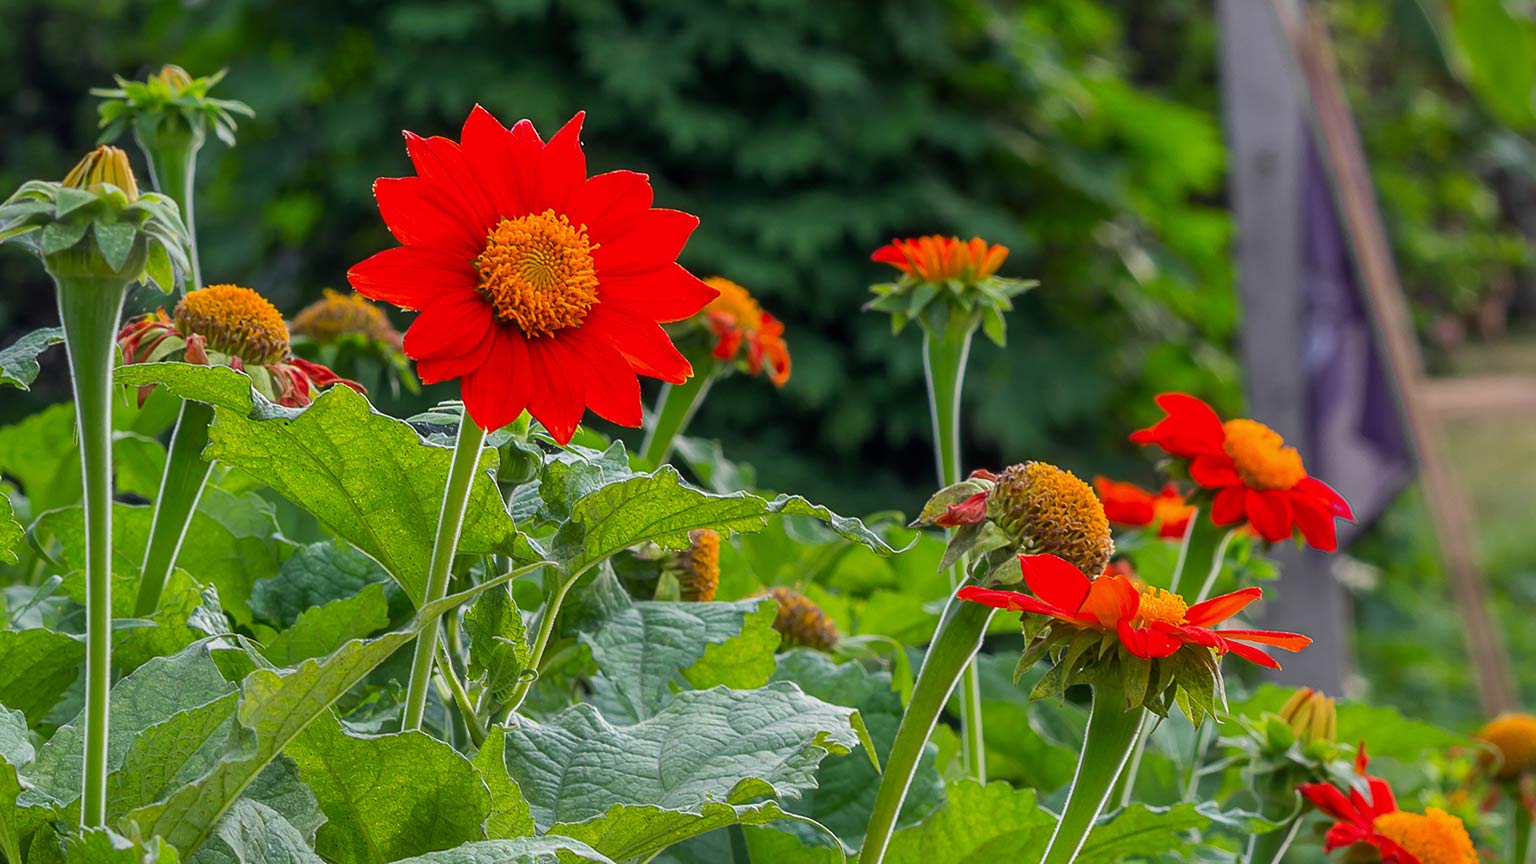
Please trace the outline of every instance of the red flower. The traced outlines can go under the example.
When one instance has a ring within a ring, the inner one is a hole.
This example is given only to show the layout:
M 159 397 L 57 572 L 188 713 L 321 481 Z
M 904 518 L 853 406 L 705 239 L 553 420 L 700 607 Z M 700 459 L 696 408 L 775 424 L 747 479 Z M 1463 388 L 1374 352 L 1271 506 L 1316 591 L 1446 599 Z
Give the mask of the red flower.
M 1166 393 L 1155 399 L 1167 415 L 1154 426 L 1134 432 L 1129 439 L 1136 443 L 1157 445 L 1174 457 L 1189 460 L 1189 475 L 1197 485 L 1215 492 L 1210 515 L 1216 525 L 1248 524 L 1270 543 L 1287 540 L 1298 528 L 1310 546 L 1326 552 L 1338 548 L 1334 519 L 1354 520 L 1349 504 L 1330 486 L 1308 475 L 1298 452 L 1267 426 L 1249 419 L 1235 419 L 1223 423 L 1209 404 L 1183 393 Z
M 1393 791 L 1385 781 L 1365 774 L 1368 760 L 1363 742 L 1356 756 L 1356 770 L 1366 782 L 1370 797 L 1353 788 L 1346 794 L 1328 783 L 1302 784 L 1298 790 L 1317 808 L 1336 821 L 1325 837 L 1325 852 L 1359 844 L 1373 846 L 1384 864 L 1476 864 L 1478 857 L 1469 835 L 1460 819 L 1436 808 L 1429 808 L 1423 815 L 1398 810 Z
M 1182 539 L 1196 508 L 1186 503 L 1183 497 L 1171 483 L 1155 494 L 1133 483 L 1112 480 L 1098 475 L 1093 481 L 1095 490 L 1103 503 L 1106 516 L 1111 523 L 1134 527 L 1157 525 L 1159 536 L 1168 539 Z
M 743 360 L 747 373 L 754 376 L 768 368 L 770 381 L 778 388 L 788 382 L 791 371 L 791 358 L 783 336 L 784 328 L 782 322 L 763 310 L 747 290 L 735 282 L 716 276 L 705 279 L 706 285 L 719 291 L 719 296 L 708 304 L 701 314 L 715 338 L 712 355 L 722 362 L 734 362 L 745 344 L 746 350 Z
M 1265 653 L 1245 643 L 1268 644 L 1295 653 L 1313 641 L 1304 635 L 1273 631 L 1245 630 L 1212 630 L 1208 627 L 1226 620 L 1263 595 L 1259 588 L 1248 588 L 1189 606 L 1182 597 L 1159 588 L 1140 587 L 1123 575 L 1108 573 L 1092 580 L 1070 563 L 1053 555 L 1021 555 L 1020 560 L 1025 582 L 1033 595 L 971 586 L 961 589 L 958 596 L 963 599 L 1007 610 L 1046 615 L 1080 628 L 1116 632 L 1125 648 L 1135 656 L 1151 659 L 1171 656 L 1187 643 L 1203 646 L 1222 654 L 1230 652 L 1265 667 L 1278 669 L 1280 665 Z
M 956 237 L 945 237 L 937 234 L 915 238 L 896 239 L 872 253 L 871 260 L 892 265 L 906 274 L 928 282 L 938 283 L 956 279 L 966 282 L 976 282 L 992 277 L 1010 252 L 1005 246 L 990 244 L 978 237 L 973 237 L 968 243 Z
M 402 246 L 384 251 L 354 266 L 348 277 L 362 295 L 421 313 L 405 333 L 404 352 L 417 361 L 420 377 L 428 383 L 459 378 L 465 407 L 476 423 L 488 430 L 507 425 L 527 409 L 560 443 L 568 442 L 586 409 L 623 426 L 641 425 L 639 374 L 681 384 L 693 371 L 658 323 L 690 318 L 717 294 L 675 262 L 697 222 L 696 216 L 652 207 L 652 191 L 646 175 L 622 170 L 588 177 L 579 138 L 583 115 L 578 114 L 546 143 L 525 119 L 509 130 L 478 105 L 465 121 L 460 142 L 404 133 L 417 176 L 379 179 L 373 188 L 384 220 Z

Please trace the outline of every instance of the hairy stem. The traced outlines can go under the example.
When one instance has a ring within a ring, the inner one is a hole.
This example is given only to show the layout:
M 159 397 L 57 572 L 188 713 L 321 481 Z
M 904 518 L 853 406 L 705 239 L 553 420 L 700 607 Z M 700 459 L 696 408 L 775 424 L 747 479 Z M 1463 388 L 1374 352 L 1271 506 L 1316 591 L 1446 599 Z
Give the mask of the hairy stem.
M 135 606 L 135 616 L 143 618 L 153 614 L 157 609 L 165 583 L 174 567 L 178 553 L 213 464 L 203 460 L 201 454 L 208 441 L 208 429 L 213 417 L 213 408 L 206 404 L 189 400 L 184 402 L 170 442 L 166 464 L 156 500 L 152 524 L 143 562 L 141 579 Z
M 477 426 L 466 411 L 462 417 L 438 520 L 423 606 L 436 602 L 445 596 L 454 555 L 456 551 L 468 501 L 486 432 Z M 419 730 L 423 719 L 441 621 L 435 619 L 424 624 L 416 641 L 401 731 Z
M 952 595 L 939 622 L 918 675 L 912 695 L 885 763 L 860 857 L 861 864 L 880 864 L 887 850 L 896 822 L 924 749 L 935 725 L 947 702 L 982 643 L 986 628 L 995 612 L 992 608 L 964 601 Z
M 487 730 L 476 712 L 475 707 L 468 694 L 441 642 L 438 646 L 438 675 L 448 690 L 461 716 L 473 745 L 477 748 L 483 745 L 487 736 Z
M 569 591 L 586 571 L 582 570 L 555 584 L 540 619 L 539 629 L 530 653 L 530 674 L 525 673 L 515 685 L 502 712 L 502 724 L 508 723 L 521 707 L 537 677 L 562 604 Z M 553 578 L 559 578 L 557 573 Z
M 111 549 L 112 465 L 111 442 L 112 377 L 115 356 L 115 337 L 128 286 L 118 277 L 103 278 L 54 274 L 57 284 L 57 297 L 73 384 L 83 483 L 87 628 L 86 643 L 85 718 L 81 825 L 94 828 L 105 824 L 111 669 Z
M 1076 772 L 1066 803 L 1041 864 L 1069 864 L 1074 861 L 1103 810 L 1138 738 L 1145 709 L 1125 710 L 1126 697 L 1120 689 L 1099 685 L 1094 688 L 1086 735 Z
M 960 429 L 961 403 L 966 364 L 975 328 L 956 327 L 942 333 L 925 332 L 923 350 L 937 465 L 940 485 L 949 486 L 961 480 Z M 979 667 L 971 661 L 962 674 L 960 703 L 962 760 L 966 774 L 982 783 L 986 782 L 985 748 L 981 709 Z M 950 589 L 954 591 L 965 578 L 967 563 L 963 558 L 950 571 Z
M 691 421 L 715 379 L 716 364 L 712 357 L 696 366 L 692 377 L 679 385 L 665 384 L 660 392 L 650 425 L 641 448 L 641 454 L 644 460 L 653 467 L 658 467 L 666 462 L 670 456 L 676 439 Z

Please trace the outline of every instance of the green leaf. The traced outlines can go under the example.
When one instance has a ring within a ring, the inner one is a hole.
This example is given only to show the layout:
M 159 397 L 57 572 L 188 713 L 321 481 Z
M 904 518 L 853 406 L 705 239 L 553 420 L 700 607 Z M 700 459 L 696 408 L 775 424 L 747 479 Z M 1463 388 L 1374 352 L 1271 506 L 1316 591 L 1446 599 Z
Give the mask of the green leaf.
M 356 596 L 371 584 L 389 582 L 389 576 L 374 560 L 342 541 L 328 541 L 302 546 L 281 565 L 276 575 L 256 582 L 251 593 L 250 605 L 256 616 L 280 628 L 290 627 L 306 609 Z
M 15 517 L 14 506 L 9 496 L 0 491 L 0 563 L 17 563 L 18 557 L 15 551 L 25 536 L 24 528 Z
M 389 625 L 389 610 L 383 584 L 375 583 L 367 586 L 355 596 L 334 601 L 323 606 L 310 608 L 301 615 L 291 627 L 278 633 L 267 645 L 264 653 L 268 660 L 278 666 L 292 666 L 303 660 L 328 654 L 346 642 L 368 636 Z
M 0 350 L 0 385 L 8 385 L 27 391 L 41 370 L 36 358 L 50 347 L 63 341 L 63 328 L 50 327 L 36 330 L 21 337 L 5 348 Z
M 476 767 L 450 746 L 420 731 L 363 737 L 348 733 L 334 716 L 321 717 L 287 748 L 328 819 L 316 836 L 316 850 L 328 860 L 337 864 L 386 864 L 399 858 L 450 848 L 465 842 L 484 839 L 483 824 L 491 814 L 491 796 Z
M 115 684 L 110 693 L 111 734 L 108 751 L 108 765 L 113 771 L 122 766 L 135 739 L 140 733 L 180 712 L 203 705 L 232 692 L 233 688 L 222 676 L 205 647 L 195 646 L 172 657 L 154 658 Z M 61 802 L 71 802 L 79 797 L 82 782 L 83 716 L 83 711 L 62 727 L 41 748 L 34 768 L 27 776 L 42 792 Z
M 61 217 L 98 200 L 96 195 L 86 190 L 60 186 L 55 193 L 55 200 L 54 217 Z
M 108 817 L 115 818 L 157 801 L 204 774 L 216 764 L 235 729 L 234 714 L 239 695 L 232 689 L 228 693 L 203 704 L 179 711 L 147 727 L 132 739 L 119 769 L 110 774 L 108 780 Z
M 21 851 L 35 830 L 54 813 L 51 807 L 31 805 L 20 800 L 24 787 L 17 770 L 30 763 L 34 755 L 25 716 L 20 712 L 0 708 L 0 852 L 9 862 L 23 861 Z
M 535 828 L 530 810 L 520 788 L 507 771 L 505 759 L 505 730 L 499 726 L 491 729 L 485 742 L 472 760 L 491 794 L 492 808 L 486 823 L 487 835 L 492 839 L 510 839 L 534 834 Z
M 80 828 L 65 840 L 64 864 L 177 864 L 179 857 L 176 849 L 169 847 L 160 837 L 152 837 L 147 840 L 127 838 L 107 828 Z
M 93 229 L 97 247 L 100 251 L 106 263 L 115 271 L 120 271 L 132 252 L 134 244 L 138 237 L 138 231 L 133 224 L 118 222 L 106 222 L 98 221 L 93 224 Z
M 1169 807 L 1151 807 L 1141 804 L 1135 804 L 1101 819 L 1086 840 L 1076 860 L 1082 864 L 1120 864 L 1129 858 L 1151 859 L 1160 854 L 1182 852 L 1190 848 L 1188 832 L 1206 827 L 1211 818 L 1199 812 L 1192 802 Z
M 81 499 L 80 456 L 75 444 L 74 413 L 72 403 L 62 402 L 51 406 L 16 423 L 0 429 L 0 471 L 15 479 L 28 499 L 34 516 L 55 508 L 78 503 Z
M 281 813 L 257 801 L 241 799 L 234 804 L 215 830 L 212 841 L 192 859 L 193 864 L 323 864 L 323 859 L 310 848 L 302 834 Z
M 816 769 L 829 753 L 847 753 L 860 740 L 851 723 L 854 712 L 807 696 L 792 684 L 781 682 L 754 691 L 733 691 L 722 688 L 681 693 L 655 716 L 631 726 L 613 727 L 589 704 L 578 704 L 544 723 L 527 722 L 505 730 L 505 764 L 529 803 L 535 823 L 543 830 L 582 839 L 615 859 L 641 857 L 680 840 L 739 818 L 779 818 L 757 805 L 734 810 L 768 796 L 794 796 L 813 786 Z
M 453 451 L 424 441 L 410 425 L 374 411 L 366 399 L 345 386 L 328 389 L 303 410 L 284 409 L 253 398 L 247 386 L 243 394 L 220 368 L 177 364 L 143 364 L 120 369 L 118 379 L 128 384 L 163 382 L 185 398 L 197 398 L 216 405 L 205 457 L 240 468 L 316 516 L 324 525 L 382 564 L 419 607 L 424 594 L 433 537 L 423 526 L 435 525 Z M 494 450 L 485 450 L 476 473 L 459 546 L 460 554 L 483 554 L 506 551 L 516 532 L 491 475 L 499 458 Z
M 982 786 L 969 778 L 950 785 L 945 804 L 919 824 L 898 830 L 892 837 L 886 860 L 887 864 L 991 864 L 1003 861 L 1037 861 L 1054 829 L 1056 817 L 1040 807 L 1033 789 L 1014 789 L 1001 781 Z
M 129 494 L 152 500 L 157 497 L 166 459 L 166 448 L 153 438 L 129 431 L 118 431 L 113 434 L 113 467 L 115 492 L 120 495 Z
M 561 837 L 522 837 L 524 838 L 482 841 L 466 844 L 451 850 L 437 852 L 399 861 L 393 864 L 615 864 L 612 860 L 578 841 Z
M 1515 128 L 1528 129 L 1536 118 L 1532 101 L 1536 91 L 1536 29 L 1529 19 L 1514 15 L 1503 0 L 1451 0 L 1447 3 L 1451 33 L 1457 53 L 1451 57 L 1451 67 L 1462 75 L 1470 87 L 1501 120 Z
M 497 698 L 503 696 L 531 666 L 531 650 L 528 644 L 525 624 L 511 592 L 506 587 L 486 591 L 465 613 L 463 627 L 469 638 L 468 674 L 474 679 L 483 679 L 485 687 Z
M 43 227 L 39 249 L 43 256 L 48 256 L 72 247 L 80 241 L 91 224 L 89 220 L 76 220 L 72 221 L 53 221 Z
M 778 607 L 770 600 L 752 599 L 732 603 L 637 602 L 598 621 L 580 637 L 589 647 L 601 674 L 592 682 L 592 702 L 609 722 L 634 722 L 650 718 L 672 699 L 680 674 L 709 686 L 720 684 L 743 690 L 764 685 L 774 670 L 774 652 L 780 640 L 772 625 Z
M 23 712 L 31 724 L 39 723 L 77 677 L 85 656 L 83 643 L 70 636 L 39 628 L 16 631 L 0 631 L 0 704 Z

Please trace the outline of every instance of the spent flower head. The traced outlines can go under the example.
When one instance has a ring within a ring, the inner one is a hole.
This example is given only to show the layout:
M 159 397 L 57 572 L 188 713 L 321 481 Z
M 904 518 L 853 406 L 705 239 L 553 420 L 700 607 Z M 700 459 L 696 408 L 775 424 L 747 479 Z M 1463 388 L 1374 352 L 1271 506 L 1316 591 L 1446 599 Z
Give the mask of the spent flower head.
M 391 390 L 397 394 L 401 386 L 411 393 L 419 392 L 419 383 L 403 350 L 403 335 L 395 328 L 382 308 L 357 293 L 342 293 L 326 288 L 322 298 L 303 308 L 290 322 L 291 346 L 295 354 L 330 367 L 355 378 L 373 379 L 380 370 L 385 373 Z
M 894 240 L 872 253 L 871 260 L 893 266 L 900 274 L 896 282 L 872 285 L 871 290 L 876 296 L 865 308 L 891 314 L 893 332 L 898 332 L 913 320 L 932 334 L 958 333 L 969 334 L 979 325 L 993 342 L 1003 346 L 1006 336 L 1003 314 L 1012 309 L 1012 298 L 1034 286 L 1036 282 L 996 276 L 1008 253 L 1007 247 L 988 243 L 977 236 L 966 242 L 952 236 L 932 235 Z
M 202 144 L 206 124 L 211 124 L 217 136 L 228 146 L 234 146 L 237 125 L 234 115 L 253 116 L 255 112 L 247 105 L 239 101 L 211 98 L 207 92 L 224 77 L 224 71 L 203 77 L 193 77 L 179 66 L 167 65 L 143 81 L 130 81 L 118 76 L 116 88 L 94 88 L 90 93 L 104 99 L 99 108 L 102 143 L 115 140 L 129 127 L 146 150 L 159 146 L 169 138 L 185 136 L 194 149 Z
M 51 273 L 129 279 L 152 283 L 168 294 L 188 268 L 186 230 L 173 200 L 155 193 L 141 193 L 125 152 L 117 148 L 103 145 L 88 153 L 60 182 L 27 181 L 0 206 L 0 242 L 17 242 L 35 251 Z
M 678 581 L 680 601 L 688 602 L 707 602 L 713 600 L 719 585 L 720 571 L 719 564 L 720 536 L 716 531 L 707 528 L 692 530 L 689 535 L 690 543 L 686 549 L 672 552 L 663 563 L 663 571 L 671 574 Z
M 133 319 L 123 326 L 116 338 L 125 364 L 176 361 L 207 365 L 224 365 L 245 372 L 262 396 L 286 407 L 304 407 L 321 388 L 339 383 L 364 393 L 362 386 L 338 376 L 327 367 L 291 355 L 287 328 L 279 311 L 266 299 L 252 289 L 234 285 L 216 285 L 188 293 L 168 316 L 164 308 Z M 154 385 L 140 388 L 141 405 Z
M 790 588 L 781 586 L 772 588 L 765 593 L 778 604 L 778 611 L 773 625 L 781 637 L 781 650 L 796 647 L 806 647 L 825 652 L 835 648 L 839 638 L 836 626 L 818 605 L 803 594 Z

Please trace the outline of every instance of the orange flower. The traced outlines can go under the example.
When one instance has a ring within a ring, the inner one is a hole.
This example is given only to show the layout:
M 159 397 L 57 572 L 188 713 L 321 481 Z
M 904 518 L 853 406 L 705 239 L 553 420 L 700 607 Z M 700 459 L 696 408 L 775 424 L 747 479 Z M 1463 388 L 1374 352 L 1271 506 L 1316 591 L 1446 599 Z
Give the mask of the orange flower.
M 719 292 L 719 296 L 710 302 L 701 313 L 715 337 L 713 356 L 723 362 L 735 362 L 744 344 L 747 350 L 743 361 L 749 374 L 758 376 L 767 365 L 770 381 L 781 388 L 790 377 L 791 359 L 783 335 L 784 325 L 773 316 L 765 312 L 745 288 L 720 276 L 705 278 L 704 282 Z
M 968 283 L 984 280 L 994 275 L 1006 258 L 1010 250 L 1000 245 L 991 245 L 977 236 L 966 242 L 952 236 L 929 235 L 916 238 L 896 239 L 872 253 L 871 260 L 892 265 L 906 274 L 928 282 L 940 283 L 953 279 Z
M 1123 575 L 1107 573 L 1094 580 L 1065 560 L 1049 554 L 1019 556 L 1025 583 L 1033 594 L 968 586 L 957 594 L 962 599 L 1002 609 L 1044 615 L 1078 628 L 1116 633 L 1125 649 L 1139 658 L 1154 659 L 1171 656 L 1187 643 L 1213 649 L 1217 654 L 1232 653 L 1263 666 L 1278 669 L 1280 665 L 1268 655 L 1244 642 L 1272 645 L 1295 653 L 1311 643 L 1311 638 L 1293 633 L 1253 630 L 1213 630 L 1208 627 L 1226 620 L 1262 596 L 1261 588 L 1248 588 L 1188 606 L 1184 598 L 1159 588 L 1141 587 Z
M 1103 476 L 1096 476 L 1093 481 L 1095 490 L 1103 503 L 1106 516 L 1111 523 L 1134 527 L 1157 526 L 1160 538 L 1181 540 L 1196 509 L 1187 503 L 1171 482 L 1155 494 L 1133 483 L 1113 480 Z
M 1356 758 L 1356 770 L 1365 782 L 1370 797 L 1351 787 L 1347 794 L 1328 783 L 1304 784 L 1298 787 L 1302 794 L 1325 814 L 1336 820 L 1325 839 L 1325 851 L 1361 844 L 1373 847 L 1384 864 L 1476 864 L 1479 860 L 1472 841 L 1460 819 L 1436 808 L 1429 808 L 1423 815 L 1398 810 L 1392 789 L 1385 781 L 1365 774 L 1368 760 L 1363 743 Z
M 1338 547 L 1334 519 L 1354 520 L 1349 504 L 1331 487 L 1306 473 L 1300 454 L 1267 426 L 1249 419 L 1234 419 L 1224 423 L 1208 404 L 1188 394 L 1168 393 L 1157 396 L 1156 403 L 1168 413 L 1159 423 L 1131 434 L 1131 442 L 1157 445 L 1173 457 L 1189 460 L 1189 475 L 1197 485 L 1215 492 L 1210 515 L 1216 525 L 1248 524 L 1270 543 L 1287 540 L 1299 529 L 1308 543 L 1321 551 L 1332 551 Z

